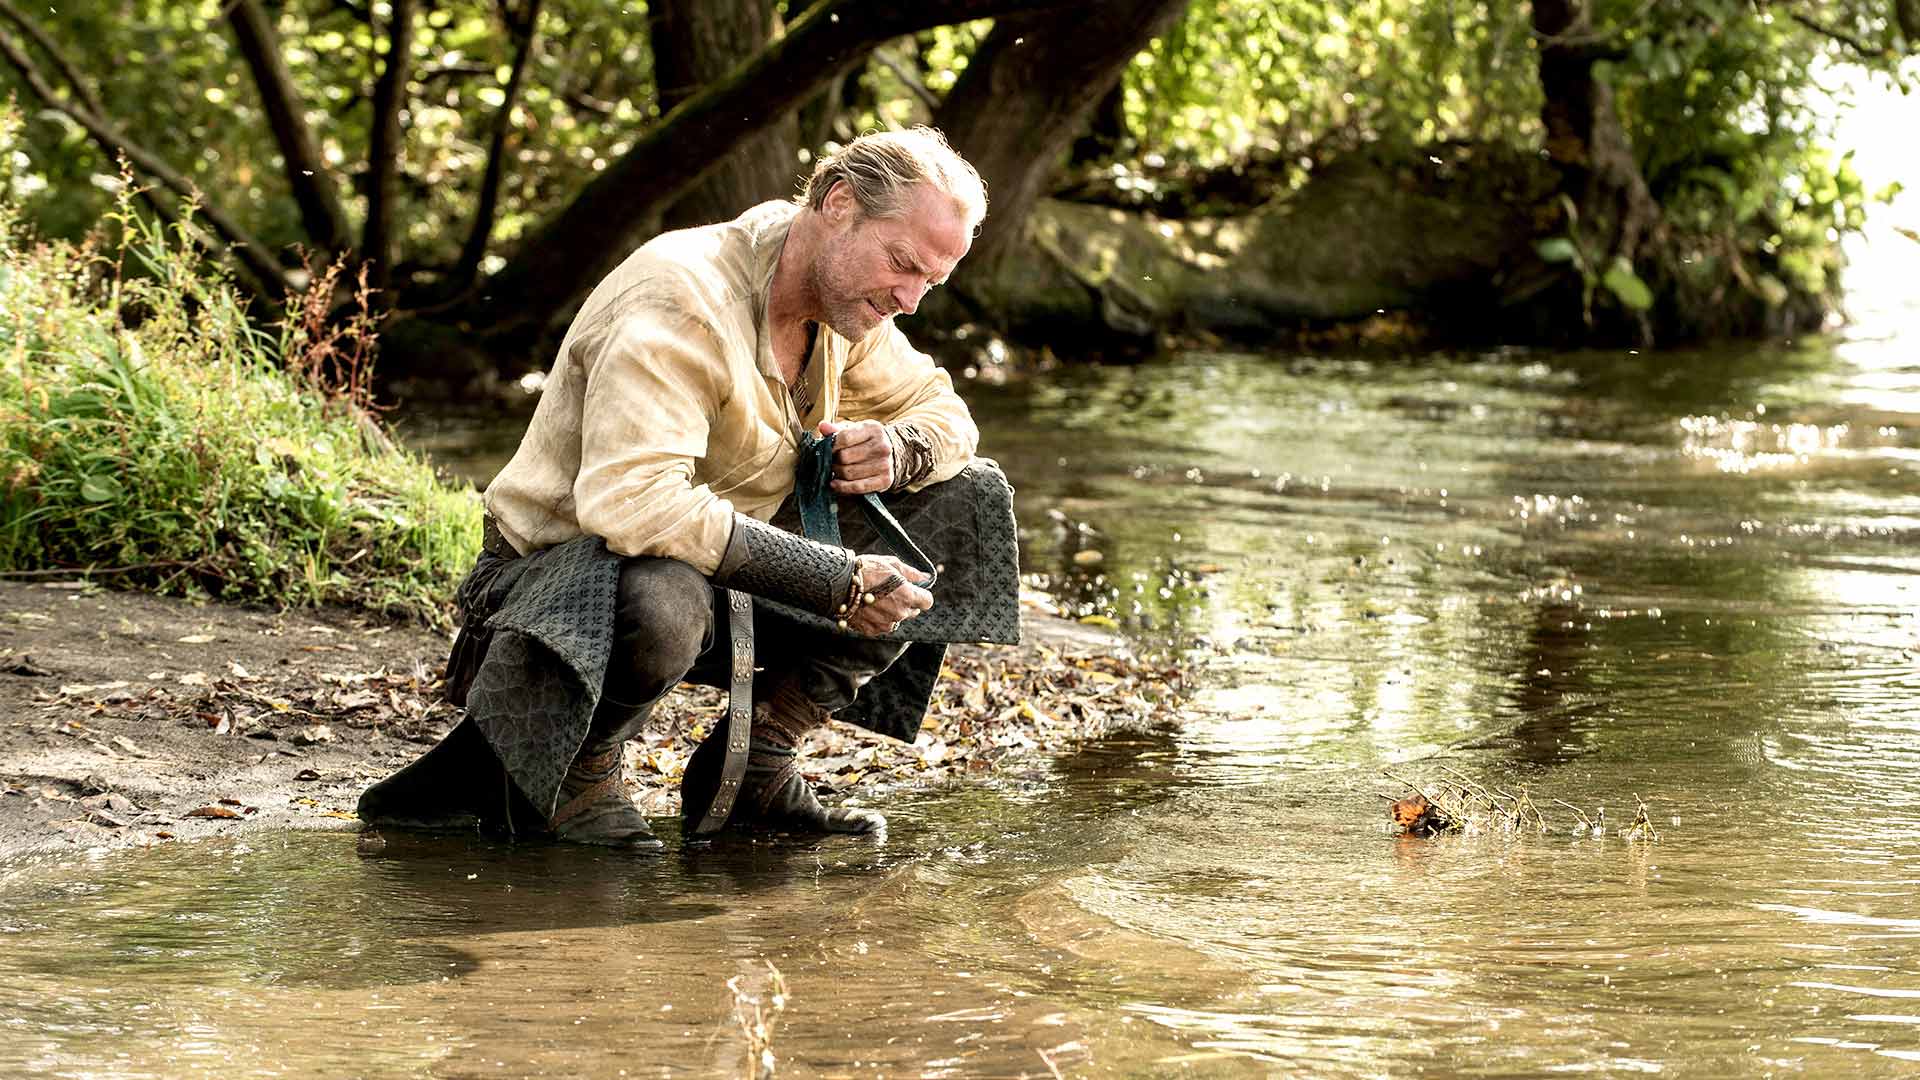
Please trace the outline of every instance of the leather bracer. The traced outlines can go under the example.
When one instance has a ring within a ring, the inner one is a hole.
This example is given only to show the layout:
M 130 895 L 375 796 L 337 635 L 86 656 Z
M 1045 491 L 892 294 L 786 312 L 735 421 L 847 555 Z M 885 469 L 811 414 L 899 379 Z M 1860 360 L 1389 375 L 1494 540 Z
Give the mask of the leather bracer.
M 848 600 L 855 571 L 855 554 L 850 550 L 813 541 L 744 515 L 735 514 L 733 535 L 712 580 L 718 585 L 784 603 L 830 617 Z

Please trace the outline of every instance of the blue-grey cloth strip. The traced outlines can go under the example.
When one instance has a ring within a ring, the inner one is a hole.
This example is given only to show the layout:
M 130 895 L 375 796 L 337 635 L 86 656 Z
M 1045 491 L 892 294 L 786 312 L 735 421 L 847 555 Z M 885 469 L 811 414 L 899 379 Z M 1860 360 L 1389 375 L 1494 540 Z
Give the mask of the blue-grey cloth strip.
M 839 525 L 837 495 L 831 490 L 834 435 L 803 434 L 796 472 L 795 498 L 804 533 L 809 539 L 843 547 Z M 876 532 L 897 557 L 929 575 L 929 580 L 919 584 L 921 588 L 932 589 L 938 577 L 938 567 L 912 539 L 876 494 L 869 493 L 858 497 L 858 503 Z

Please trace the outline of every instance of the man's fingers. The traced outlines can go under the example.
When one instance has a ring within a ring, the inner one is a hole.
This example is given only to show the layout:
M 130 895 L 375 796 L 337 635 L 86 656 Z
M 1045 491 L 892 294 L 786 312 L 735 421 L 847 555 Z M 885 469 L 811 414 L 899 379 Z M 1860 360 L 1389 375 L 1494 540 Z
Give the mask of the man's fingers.
M 830 428 L 835 437 L 834 462 L 835 491 L 844 494 L 859 494 L 880 491 L 891 485 L 894 468 L 890 442 L 886 436 L 884 426 L 872 420 L 843 425 L 831 425 L 823 420 L 821 427 L 823 433 Z
M 876 476 L 860 480 L 833 480 L 829 486 L 836 493 L 844 495 L 855 495 L 881 492 L 887 490 L 888 482 L 885 477 Z

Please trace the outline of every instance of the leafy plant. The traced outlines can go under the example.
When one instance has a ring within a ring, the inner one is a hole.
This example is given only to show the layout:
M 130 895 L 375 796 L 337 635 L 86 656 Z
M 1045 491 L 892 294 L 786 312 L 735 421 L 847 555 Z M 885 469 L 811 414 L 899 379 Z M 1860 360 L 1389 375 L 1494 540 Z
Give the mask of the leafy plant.
M 277 604 L 342 603 L 444 623 L 451 589 L 478 550 L 481 513 L 472 490 L 440 479 L 426 459 L 396 448 L 360 398 L 356 376 L 339 382 L 312 361 L 314 342 L 294 327 L 280 341 L 251 322 L 232 288 L 195 257 L 190 223 L 168 230 L 135 215 L 129 186 L 107 219 L 111 241 L 95 245 L 32 242 L 8 205 L 0 202 L 0 571 L 74 570 L 171 592 Z
M 1583 290 L 1583 316 L 1588 326 L 1593 325 L 1593 301 L 1598 288 L 1603 287 L 1626 307 L 1634 311 L 1646 311 L 1654 304 L 1653 292 L 1624 257 L 1616 256 L 1601 263 L 1605 256 L 1583 242 L 1580 234 L 1578 209 L 1570 198 L 1562 195 L 1559 201 L 1567 223 L 1567 233 L 1545 238 L 1536 243 L 1536 252 L 1547 263 L 1569 263 L 1581 278 Z

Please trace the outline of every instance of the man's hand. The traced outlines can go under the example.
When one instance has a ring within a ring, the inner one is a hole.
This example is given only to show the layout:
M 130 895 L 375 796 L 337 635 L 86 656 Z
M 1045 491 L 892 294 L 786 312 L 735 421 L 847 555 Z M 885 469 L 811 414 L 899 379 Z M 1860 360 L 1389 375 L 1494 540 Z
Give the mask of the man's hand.
M 855 495 L 888 491 L 892 486 L 897 465 L 893 458 L 892 447 L 883 424 L 871 419 L 849 423 L 821 422 L 818 429 L 820 435 L 835 435 L 831 489 L 840 495 Z
M 890 632 L 904 622 L 931 608 L 933 604 L 932 594 L 917 583 L 928 581 L 929 576 L 892 556 L 882 555 L 859 555 L 856 561 L 856 576 L 860 583 L 862 597 L 872 596 L 872 600 L 858 605 L 847 616 L 848 629 L 867 636 L 877 636 Z

